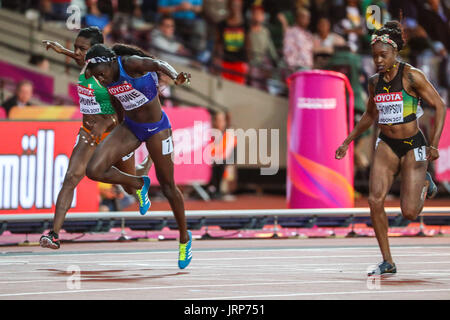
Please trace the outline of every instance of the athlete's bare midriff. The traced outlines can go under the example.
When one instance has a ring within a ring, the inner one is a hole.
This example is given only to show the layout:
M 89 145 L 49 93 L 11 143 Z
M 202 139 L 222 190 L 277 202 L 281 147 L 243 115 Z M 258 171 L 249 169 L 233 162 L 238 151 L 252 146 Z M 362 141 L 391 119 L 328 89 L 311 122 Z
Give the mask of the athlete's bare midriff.
M 118 123 L 117 115 L 115 114 L 95 114 L 91 115 L 83 114 L 82 122 L 84 127 L 89 130 L 92 130 L 95 125 L 102 122 L 106 121 L 111 118 L 112 115 L 116 120 L 116 123 Z M 106 129 L 105 133 L 113 130 L 115 126 L 116 125 L 111 125 Z
M 403 139 L 408 138 L 415 135 L 418 131 L 419 129 L 417 120 L 415 120 L 404 124 L 390 125 L 384 125 L 379 124 L 378 126 L 383 134 L 390 138 L 397 139 Z
M 159 98 L 155 97 L 154 99 L 135 109 L 129 110 L 125 112 L 126 117 L 133 121 L 140 123 L 152 123 L 160 121 L 162 116 L 162 111 L 161 106 L 159 102 Z

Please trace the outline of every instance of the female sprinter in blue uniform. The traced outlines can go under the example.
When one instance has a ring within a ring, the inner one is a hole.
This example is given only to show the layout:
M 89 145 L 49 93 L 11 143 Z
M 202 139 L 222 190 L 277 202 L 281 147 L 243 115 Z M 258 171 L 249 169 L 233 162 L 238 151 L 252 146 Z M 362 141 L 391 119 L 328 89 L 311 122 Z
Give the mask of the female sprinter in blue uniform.
M 336 152 L 336 159 L 344 157 L 350 143 L 369 128 L 376 120 L 381 131 L 375 152 L 369 180 L 369 202 L 371 218 L 383 260 L 369 275 L 376 275 L 388 273 L 396 273 L 397 269 L 391 255 L 388 238 L 388 221 L 384 208 L 384 200 L 390 189 L 396 175 L 401 173 L 401 187 L 400 204 L 403 216 L 410 220 L 415 220 L 421 212 L 423 208 L 425 197 L 431 198 L 436 194 L 437 188 L 427 171 L 428 163 L 435 160 L 439 157 L 438 146 L 445 119 L 446 108 L 442 99 L 434 88 L 421 71 L 405 63 L 399 61 L 398 54 L 404 45 L 401 26 L 398 22 L 393 21 L 387 23 L 372 36 L 372 54 L 378 73 L 371 77 L 369 83 L 369 98 L 366 111 L 357 125 Z M 435 120 L 434 127 L 430 135 L 430 144 L 427 143 L 424 136 L 419 128 L 417 119 L 422 111 L 419 104 L 422 99 L 435 109 Z
M 121 117 L 117 115 L 115 109 L 121 109 L 112 105 L 107 89 L 99 84 L 86 68 L 85 63 L 86 52 L 94 45 L 104 41 L 103 35 L 100 29 L 96 27 L 89 27 L 80 30 L 74 42 L 74 50 L 69 50 L 56 42 L 47 40 L 43 41 L 47 48 L 71 58 L 82 68 L 78 82 L 78 87 L 80 111 L 83 115 L 81 127 L 70 160 L 68 169 L 66 173 L 62 187 L 57 199 L 52 231 L 40 238 L 40 246 L 55 249 L 60 249 L 59 233 L 63 226 L 64 221 L 73 199 L 75 188 L 85 176 L 87 164 L 97 146 L 112 130 L 121 120 Z M 114 165 L 130 174 L 147 174 L 152 162 L 147 158 L 144 165 L 135 169 L 134 153 L 119 160 Z M 134 194 L 135 190 L 125 187 L 125 191 L 130 194 Z M 88 143 L 88 136 L 91 143 Z
M 87 176 L 92 179 L 112 184 L 120 184 L 135 188 L 140 199 L 140 214 L 145 214 L 149 207 L 148 190 L 151 181 L 147 176 L 141 177 L 127 174 L 113 166 L 120 158 L 138 148 L 143 141 L 155 166 L 156 174 L 164 195 L 168 199 L 178 225 L 180 236 L 179 255 L 178 266 L 182 269 L 188 266 L 192 256 L 191 247 L 192 237 L 191 232 L 187 230 L 183 197 L 174 180 L 174 167 L 171 155 L 173 151 L 172 135 L 170 121 L 162 109 L 158 96 L 158 79 L 157 72 L 163 72 L 179 85 L 189 80 L 190 75 L 186 73 L 177 73 L 175 69 L 165 62 L 146 55 L 141 51 L 125 45 L 115 45 L 112 49 L 100 44 L 92 47 L 87 53 L 88 68 L 101 84 L 107 87 L 111 96 L 120 103 L 124 110 L 124 121 L 116 127 L 113 131 L 96 150 L 87 167 Z

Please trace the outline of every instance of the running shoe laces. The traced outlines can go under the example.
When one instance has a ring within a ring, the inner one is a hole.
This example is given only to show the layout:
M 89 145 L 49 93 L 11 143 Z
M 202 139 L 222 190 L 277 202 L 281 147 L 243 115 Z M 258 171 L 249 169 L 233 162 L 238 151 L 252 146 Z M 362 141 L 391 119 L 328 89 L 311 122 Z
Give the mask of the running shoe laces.
M 192 235 L 191 231 L 188 231 L 189 239 L 187 243 L 180 243 L 179 246 L 179 254 L 178 265 L 180 269 L 182 269 L 186 268 L 189 264 L 192 258 Z
M 140 215 L 145 215 L 151 205 L 151 203 L 148 197 L 148 192 L 150 185 L 150 178 L 146 176 L 143 177 L 144 183 L 142 189 L 136 191 L 136 194 L 138 198 L 139 204 Z
M 58 234 L 52 231 L 51 231 L 46 235 L 41 236 L 40 240 L 39 242 L 41 247 L 45 248 L 58 249 L 60 248 L 60 244 Z
M 369 276 L 385 274 L 387 273 L 394 274 L 397 272 L 395 263 L 393 264 L 388 263 L 390 262 L 384 261 L 380 263 L 379 263 L 377 267 L 372 271 L 369 273 L 368 274 Z

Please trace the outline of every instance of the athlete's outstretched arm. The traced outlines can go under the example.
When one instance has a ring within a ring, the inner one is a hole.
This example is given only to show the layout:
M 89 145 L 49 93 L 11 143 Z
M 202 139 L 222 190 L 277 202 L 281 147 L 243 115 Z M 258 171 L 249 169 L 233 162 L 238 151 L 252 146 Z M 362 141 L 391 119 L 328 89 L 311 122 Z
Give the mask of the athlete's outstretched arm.
M 344 157 L 346 153 L 351 142 L 371 127 L 378 117 L 378 111 L 375 104 L 374 100 L 374 96 L 375 84 L 378 78 L 378 75 L 373 75 L 369 80 L 368 90 L 369 92 L 369 96 L 367 104 L 366 109 L 360 120 L 356 125 L 352 131 L 342 144 L 336 151 L 335 158 L 340 159 Z
M 445 121 L 446 109 L 445 103 L 436 90 L 423 73 L 423 72 L 415 68 L 411 68 L 408 72 L 408 81 L 417 94 L 433 108 L 435 109 L 435 119 L 433 128 L 430 137 L 430 146 L 427 150 L 427 158 L 431 161 L 436 160 L 439 156 L 438 147 Z
M 71 58 L 76 60 L 80 58 L 75 54 L 75 52 L 68 49 L 63 46 L 57 42 L 55 41 L 46 40 L 42 40 L 42 43 L 45 45 L 47 50 L 50 48 L 54 50 L 56 52 L 60 54 L 63 54 Z
M 155 59 L 148 57 L 132 56 L 127 59 L 127 66 L 133 70 L 141 72 L 155 72 L 159 71 L 165 74 L 175 81 L 175 84 L 179 85 L 189 80 L 191 76 L 190 74 L 183 72 L 178 73 L 170 64 L 162 60 Z

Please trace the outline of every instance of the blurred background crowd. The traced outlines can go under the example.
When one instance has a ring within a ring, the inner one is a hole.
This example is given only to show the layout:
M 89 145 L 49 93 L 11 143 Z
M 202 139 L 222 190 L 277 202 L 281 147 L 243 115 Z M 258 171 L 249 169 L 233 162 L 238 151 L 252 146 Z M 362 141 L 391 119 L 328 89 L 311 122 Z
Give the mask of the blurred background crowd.
M 349 78 L 356 93 L 356 110 L 364 111 L 367 78 L 374 72 L 369 41 L 373 31 L 366 24 L 366 9 L 375 4 L 381 11 L 381 24 L 389 20 L 399 20 L 403 23 L 407 45 L 400 55 L 404 60 L 423 70 L 446 100 L 450 84 L 448 54 L 450 47 L 450 0 L 332 0 L 328 1 L 322 0 L 26 0 L 22 1 L 2 0 L 0 6 L 30 14 L 37 14 L 46 21 L 60 21 L 64 24 L 71 13 L 67 10 L 72 4 L 80 9 L 82 27 L 97 26 L 103 30 L 108 43 L 120 42 L 136 45 L 152 53 L 161 59 L 180 64 L 186 64 L 217 73 L 230 80 L 269 91 L 274 94 L 287 95 L 286 80 L 289 75 L 300 69 L 327 69 L 343 71 Z

